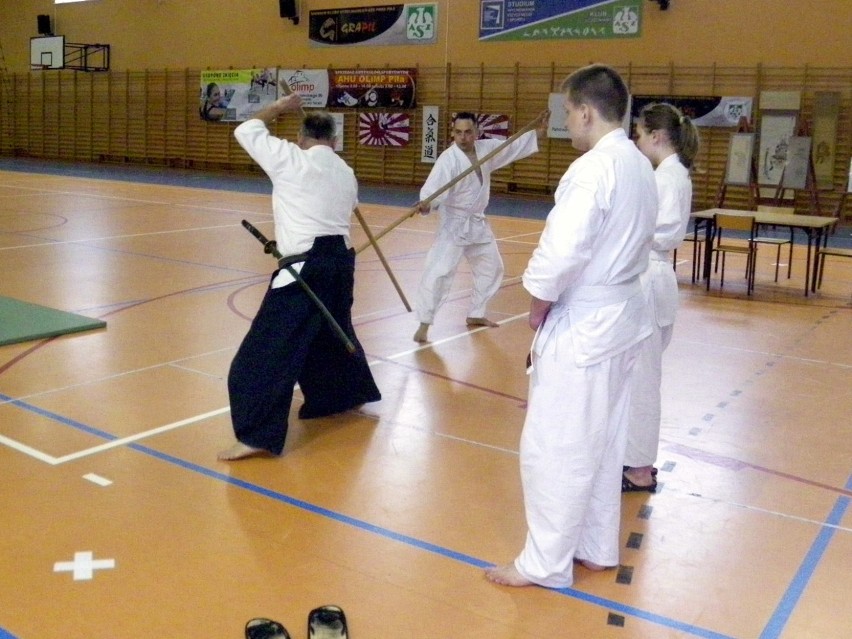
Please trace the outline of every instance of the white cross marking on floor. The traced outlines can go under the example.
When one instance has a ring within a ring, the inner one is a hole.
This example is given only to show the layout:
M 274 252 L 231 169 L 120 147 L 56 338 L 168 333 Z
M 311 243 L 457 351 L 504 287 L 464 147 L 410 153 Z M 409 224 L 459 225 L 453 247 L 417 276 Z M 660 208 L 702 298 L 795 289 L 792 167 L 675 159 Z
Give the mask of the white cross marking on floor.
M 73 572 L 73 580 L 91 580 L 95 569 L 115 568 L 115 560 L 111 559 L 93 560 L 93 553 L 90 551 L 75 552 L 74 561 L 66 562 L 55 562 L 54 567 L 54 572 Z

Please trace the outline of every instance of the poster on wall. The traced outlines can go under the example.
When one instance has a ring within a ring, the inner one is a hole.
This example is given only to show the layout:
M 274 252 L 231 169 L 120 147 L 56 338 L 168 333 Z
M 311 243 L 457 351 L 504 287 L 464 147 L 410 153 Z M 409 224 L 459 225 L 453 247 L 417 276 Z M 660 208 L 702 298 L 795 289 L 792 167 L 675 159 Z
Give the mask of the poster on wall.
M 359 129 L 358 133 L 359 143 L 366 146 L 382 146 L 403 147 L 408 145 L 410 136 L 410 119 L 408 113 L 367 112 L 359 114 Z
M 480 0 L 479 39 L 486 41 L 609 39 L 614 38 L 634 38 L 640 36 L 644 0 Z
M 277 74 L 275 68 L 213 71 L 202 71 L 200 80 L 199 115 L 204 121 L 241 122 L 251 118 L 259 110 L 277 99 Z
M 404 45 L 435 44 L 437 40 L 437 3 L 417 3 L 335 9 L 309 10 L 309 40 L 311 45 L 319 47 L 371 45 Z
M 329 78 L 329 94 L 328 107 L 341 107 L 412 108 L 416 106 L 416 68 L 403 69 L 344 69 L 328 70 Z
M 287 85 L 293 93 L 300 94 L 303 108 L 325 108 L 328 103 L 329 93 L 329 74 L 327 69 L 280 69 L 278 75 L 279 85 Z
M 424 106 L 422 110 L 422 117 L 423 125 L 421 128 L 421 162 L 428 163 L 434 163 L 438 155 L 438 146 L 439 142 L 438 135 L 439 107 L 435 106 Z
M 657 102 L 666 102 L 676 107 L 685 115 L 689 116 L 697 127 L 737 127 L 741 118 L 751 121 L 753 99 L 749 97 L 691 96 L 645 95 L 634 95 L 631 109 L 634 120 L 646 105 Z
M 548 108 L 550 112 L 547 135 L 549 138 L 570 139 L 570 137 L 566 123 L 566 115 L 564 107 L 565 94 L 561 93 L 550 93 L 548 100 Z
M 559 93 L 550 93 L 548 99 L 548 108 L 550 111 L 550 116 L 548 122 L 548 137 L 560 139 L 570 139 L 570 134 L 566 125 L 567 114 L 565 110 L 565 93 L 557 92 Z M 630 136 L 631 114 L 631 107 L 633 96 L 628 96 L 628 101 L 627 108 L 622 123 L 622 127 L 627 135 Z
M 329 114 L 334 119 L 336 136 L 334 149 L 337 153 L 344 151 L 345 123 L 345 117 L 343 113 L 333 112 Z

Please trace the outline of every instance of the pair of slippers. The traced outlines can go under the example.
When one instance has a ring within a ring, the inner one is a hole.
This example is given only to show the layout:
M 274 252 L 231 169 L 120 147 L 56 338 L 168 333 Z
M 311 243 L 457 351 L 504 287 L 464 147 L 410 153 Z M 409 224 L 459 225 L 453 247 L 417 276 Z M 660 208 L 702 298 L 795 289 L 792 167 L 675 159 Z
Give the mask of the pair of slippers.
M 332 605 L 317 607 L 308 614 L 308 639 L 348 639 L 348 628 L 345 614 L 340 607 Z M 247 622 L 245 628 L 245 639 L 291 639 L 290 635 L 284 626 L 279 622 L 264 618 L 254 618 Z
M 622 476 L 622 485 L 621 492 L 644 492 L 655 493 L 658 485 L 656 477 L 659 470 L 653 467 L 651 473 L 653 481 L 651 485 L 642 485 L 636 484 L 629 479 L 624 472 Z M 627 471 L 630 467 L 624 466 L 622 471 Z

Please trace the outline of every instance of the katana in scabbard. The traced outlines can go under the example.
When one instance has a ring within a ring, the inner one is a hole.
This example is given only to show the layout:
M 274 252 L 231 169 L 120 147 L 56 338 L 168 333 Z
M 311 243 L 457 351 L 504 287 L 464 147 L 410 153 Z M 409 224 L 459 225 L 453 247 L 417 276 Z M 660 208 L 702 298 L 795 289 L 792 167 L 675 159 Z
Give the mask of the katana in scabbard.
M 336 335 L 343 343 L 349 353 L 354 354 L 357 349 L 324 304 L 312 290 L 293 266 L 296 262 L 283 256 L 277 248 L 276 242 L 267 239 L 259 230 L 246 220 L 242 220 L 242 224 L 264 247 L 264 252 L 273 255 L 278 261 L 280 268 L 285 268 L 317 307 Z

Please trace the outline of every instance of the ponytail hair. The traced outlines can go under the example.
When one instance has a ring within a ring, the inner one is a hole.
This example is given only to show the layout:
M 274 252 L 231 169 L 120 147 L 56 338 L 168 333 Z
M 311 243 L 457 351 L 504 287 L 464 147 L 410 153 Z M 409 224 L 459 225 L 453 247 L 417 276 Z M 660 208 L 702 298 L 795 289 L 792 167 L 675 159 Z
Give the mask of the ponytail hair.
M 682 114 L 680 110 L 668 103 L 654 103 L 645 106 L 640 113 L 639 120 L 644 129 L 649 133 L 657 130 L 664 131 L 677 152 L 680 162 L 687 168 L 691 168 L 699 147 L 699 134 L 697 128 L 689 116 Z

